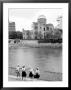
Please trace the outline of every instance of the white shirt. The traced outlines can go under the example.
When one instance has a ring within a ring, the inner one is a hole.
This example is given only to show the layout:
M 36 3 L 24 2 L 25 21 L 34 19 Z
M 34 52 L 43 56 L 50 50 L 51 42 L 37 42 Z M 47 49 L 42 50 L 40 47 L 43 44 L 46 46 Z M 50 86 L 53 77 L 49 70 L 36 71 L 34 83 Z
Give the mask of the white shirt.
M 32 69 L 30 69 L 30 73 L 31 71 L 34 75 L 34 70 Z
M 36 73 L 40 74 L 40 71 L 39 70 L 36 70 L 35 74 Z
M 22 71 L 25 71 L 25 68 L 22 68 Z
M 18 72 L 20 69 L 20 67 L 18 65 L 16 69 Z

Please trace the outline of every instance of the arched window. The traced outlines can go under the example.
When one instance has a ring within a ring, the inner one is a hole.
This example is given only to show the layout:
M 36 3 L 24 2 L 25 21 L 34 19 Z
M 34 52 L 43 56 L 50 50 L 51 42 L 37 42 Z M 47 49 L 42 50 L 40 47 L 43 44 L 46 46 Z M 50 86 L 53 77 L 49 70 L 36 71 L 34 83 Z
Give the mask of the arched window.
M 47 30 L 49 30 L 49 27 L 47 27 Z
M 45 28 L 44 26 L 44 30 L 45 32 Z
M 40 28 L 41 30 L 41 27 Z

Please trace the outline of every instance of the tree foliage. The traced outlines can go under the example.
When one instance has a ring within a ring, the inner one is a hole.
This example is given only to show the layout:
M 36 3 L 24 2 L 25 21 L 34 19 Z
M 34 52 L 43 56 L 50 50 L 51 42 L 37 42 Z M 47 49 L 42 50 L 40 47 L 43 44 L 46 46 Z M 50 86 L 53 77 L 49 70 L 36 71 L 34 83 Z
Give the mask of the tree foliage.
M 38 40 L 38 39 L 41 40 L 43 39 L 44 41 L 54 43 L 58 42 L 61 43 L 62 41 L 62 32 L 63 34 L 62 29 L 55 29 L 53 32 L 47 31 L 44 36 L 45 36 L 44 39 L 43 38 L 43 36 L 41 32 L 35 31 L 34 34 L 35 38 L 33 39 Z M 9 31 L 9 39 L 23 39 L 23 33 L 19 31 Z M 28 29 L 26 33 L 27 33 L 27 39 L 31 40 L 31 33 Z
M 9 31 L 9 39 L 23 39 L 23 37 L 22 32 L 18 31 Z

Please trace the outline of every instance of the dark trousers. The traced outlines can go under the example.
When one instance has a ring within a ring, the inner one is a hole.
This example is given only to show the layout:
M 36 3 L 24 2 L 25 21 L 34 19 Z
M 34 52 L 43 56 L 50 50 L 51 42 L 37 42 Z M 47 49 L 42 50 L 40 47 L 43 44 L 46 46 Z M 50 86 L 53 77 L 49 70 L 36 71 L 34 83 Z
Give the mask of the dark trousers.
M 22 71 L 22 81 L 24 77 L 25 79 L 27 75 L 25 71 Z

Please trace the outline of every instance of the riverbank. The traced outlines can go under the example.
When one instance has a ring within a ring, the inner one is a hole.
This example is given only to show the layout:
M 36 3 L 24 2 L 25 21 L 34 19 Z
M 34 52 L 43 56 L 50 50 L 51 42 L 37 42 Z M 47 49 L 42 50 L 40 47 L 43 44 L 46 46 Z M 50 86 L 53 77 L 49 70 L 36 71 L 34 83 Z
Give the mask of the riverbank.
M 10 81 L 41 81 L 37 79 L 26 78 L 22 80 L 22 78 L 20 77 L 17 78 L 16 76 L 10 75 L 8 77 L 9 82 Z
M 18 47 L 27 48 L 27 47 L 30 48 L 28 47 L 33 48 L 47 48 L 45 47 L 54 48 L 62 48 L 62 43 L 38 43 L 38 41 L 36 40 L 22 40 L 18 43 L 12 43 L 15 41 L 12 41 L 12 42 L 8 44 L 9 48 L 18 48 L 16 47 L 20 48 Z
M 42 71 L 40 74 L 40 78 L 37 80 L 47 81 L 62 81 L 62 73 L 58 72 L 54 72 L 46 71 Z M 17 79 L 16 76 L 15 68 L 8 67 L 10 68 L 8 68 L 9 70 L 9 74 L 8 72 L 9 76 L 8 79 L 13 81 L 14 79 L 14 81 L 17 80 L 21 81 L 21 77 Z M 32 80 L 36 80 L 37 79 L 30 79 L 28 75 L 29 75 L 29 71 L 28 73 L 29 68 L 25 71 L 27 72 L 27 76 L 26 81 Z M 44 73 L 45 73 L 45 74 L 44 75 Z M 20 75 L 21 75 L 21 74 L 20 73 Z M 11 78 L 11 76 L 12 76 L 12 77 Z

